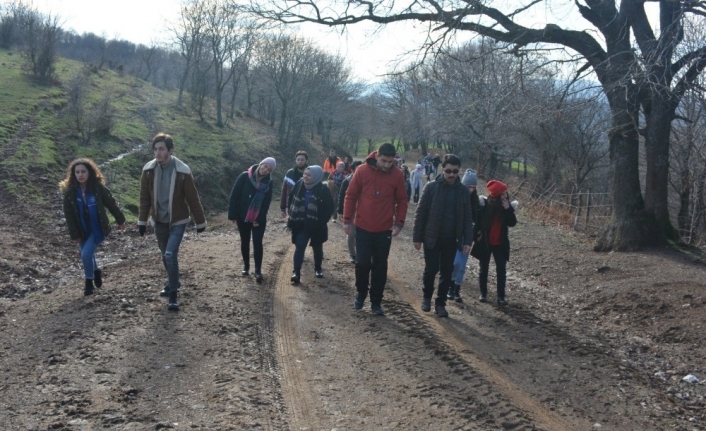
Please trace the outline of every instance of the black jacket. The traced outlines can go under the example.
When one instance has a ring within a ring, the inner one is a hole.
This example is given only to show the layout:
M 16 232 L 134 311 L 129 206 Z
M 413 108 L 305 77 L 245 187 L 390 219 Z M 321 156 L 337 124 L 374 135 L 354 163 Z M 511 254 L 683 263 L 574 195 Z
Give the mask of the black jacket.
M 248 170 L 238 176 L 232 189 L 229 200 L 228 219 L 243 222 L 245 218 L 252 199 L 256 192 L 255 188 L 250 181 L 248 177 Z M 272 181 L 269 177 L 270 185 L 269 189 L 266 194 L 261 206 L 257 221 L 258 225 L 264 225 L 266 222 L 267 215 L 272 198 Z M 258 169 L 256 164 L 253 169 Z
M 480 199 L 483 204 L 479 207 L 478 220 L 475 226 L 474 233 L 475 240 L 471 255 L 480 260 L 486 260 L 490 259 L 490 250 L 488 242 L 489 232 L 489 228 L 483 228 L 483 224 L 484 218 L 488 210 L 489 206 L 488 200 L 484 197 Z M 501 249 L 506 260 L 510 261 L 509 227 L 514 227 L 517 223 L 517 219 L 512 205 L 507 209 L 501 208 L 502 225 L 501 236 Z M 483 235 L 478 239 L 479 234 Z
M 444 217 L 444 211 L 454 211 L 454 230 L 458 248 L 460 249 L 465 245 L 471 245 L 473 241 L 472 233 L 473 229 L 473 213 L 470 195 L 466 187 L 462 185 L 459 179 L 452 185 L 448 185 L 442 175 L 438 179 L 427 184 L 423 191 L 415 213 L 413 232 L 413 242 L 423 242 L 425 247 L 430 248 L 435 247 Z M 455 208 L 448 208 L 443 201 L 444 191 L 451 187 L 455 195 Z
M 310 198 L 316 200 L 317 207 L 316 220 L 314 221 L 310 220 L 297 222 L 292 222 L 291 217 L 287 225 L 292 233 L 292 243 L 295 243 L 295 239 L 301 229 L 306 228 L 310 231 L 310 245 L 315 245 L 322 244 L 328 240 L 328 229 L 327 224 L 333 214 L 334 208 L 334 204 L 332 196 L 329 190 L 322 182 L 313 187 L 313 196 Z M 292 190 L 289 200 L 290 204 L 289 212 L 291 216 L 291 207 L 295 196 L 303 199 L 306 190 L 302 180 L 300 179 Z

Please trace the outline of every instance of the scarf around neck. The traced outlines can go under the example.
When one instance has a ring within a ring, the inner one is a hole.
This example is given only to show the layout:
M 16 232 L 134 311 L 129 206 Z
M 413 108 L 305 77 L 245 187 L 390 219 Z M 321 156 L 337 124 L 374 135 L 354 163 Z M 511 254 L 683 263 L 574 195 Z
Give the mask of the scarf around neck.
M 248 178 L 251 184 L 255 189 L 255 193 L 251 200 L 246 214 L 245 221 L 252 223 L 256 221 L 260 213 L 260 211 L 266 195 L 269 191 L 271 176 L 262 177 L 258 182 L 257 177 L 257 170 L 260 165 L 254 165 L 247 170 Z

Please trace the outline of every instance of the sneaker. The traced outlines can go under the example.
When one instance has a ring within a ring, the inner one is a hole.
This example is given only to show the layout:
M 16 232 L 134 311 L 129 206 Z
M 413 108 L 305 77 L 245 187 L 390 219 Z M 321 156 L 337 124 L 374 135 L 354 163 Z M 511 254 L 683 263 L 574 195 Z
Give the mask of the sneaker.
M 372 314 L 377 315 L 384 315 L 384 311 L 380 303 L 371 303 L 371 308 Z
M 365 297 L 359 294 L 359 295 L 356 296 L 354 303 L 354 309 L 357 310 L 361 310 L 363 307 L 365 299 Z
M 323 271 L 321 270 L 316 270 L 315 273 L 316 278 L 323 278 Z
M 247 268 L 243 268 L 245 269 L 241 270 L 241 275 L 244 276 L 249 276 L 249 269 Z
M 165 286 L 160 292 L 160 297 L 165 297 L 169 296 L 169 285 L 168 281 L 165 285 Z M 177 288 L 177 292 L 180 289 L 181 285 L 180 281 Z
M 447 299 L 452 301 L 455 300 L 455 295 L 452 287 L 447 294 Z
M 96 288 L 100 288 L 102 285 L 103 284 L 102 279 L 102 270 L 100 269 L 96 269 L 94 272 L 94 284 Z
M 497 300 L 497 304 L 500 306 L 504 306 L 508 305 L 508 303 L 505 298 L 498 298 Z
M 427 312 L 429 312 L 431 309 L 431 298 L 423 298 L 421 307 L 422 311 Z
M 263 281 L 263 277 L 261 273 L 257 272 L 255 274 L 255 281 L 258 283 L 262 283 Z
M 435 304 L 435 314 L 439 317 L 448 317 L 449 315 L 447 311 L 446 310 L 444 305 L 437 304 L 436 306 Z
M 299 284 L 300 282 L 300 272 L 296 270 L 295 270 L 292 275 L 290 279 L 291 283 L 294 284 Z
M 463 303 L 463 300 L 460 295 L 456 295 L 455 301 L 458 303 Z
M 349 260 L 350 263 L 355 264 L 357 263 L 356 256 L 351 256 Z
M 485 295 L 480 295 L 479 300 L 480 302 L 485 303 L 487 302 L 487 296 Z

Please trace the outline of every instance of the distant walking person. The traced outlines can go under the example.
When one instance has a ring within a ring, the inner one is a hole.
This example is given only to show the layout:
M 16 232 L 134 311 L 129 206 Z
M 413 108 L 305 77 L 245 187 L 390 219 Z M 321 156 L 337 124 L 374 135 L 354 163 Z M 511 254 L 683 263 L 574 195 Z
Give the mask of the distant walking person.
M 308 155 L 306 151 L 298 151 L 295 155 L 295 166 L 287 171 L 283 180 L 280 199 L 280 204 L 281 216 L 284 218 L 287 214 L 288 201 L 291 191 L 295 185 L 302 177 L 304 172 L 308 165 Z
M 338 158 L 335 150 L 331 149 L 328 158 L 325 159 L 323 165 L 324 176 L 324 180 L 327 180 L 331 174 L 335 171 L 338 165 L 342 160 Z
M 424 245 L 425 268 L 423 278 L 423 296 L 421 309 L 426 312 L 430 311 L 436 274 L 440 273 L 439 282 L 435 304 L 435 313 L 440 317 L 449 317 L 445 307 L 449 289 L 453 282 L 452 277 L 455 253 L 458 249 L 467 255 L 471 250 L 473 227 L 472 209 L 470 195 L 459 179 L 459 175 L 461 161 L 456 155 L 446 154 L 442 163 L 442 173 L 438 179 L 427 184 L 422 193 L 421 199 L 415 213 L 413 236 L 414 246 L 418 251 Z
M 414 170 L 412 171 L 410 179 L 410 183 L 412 190 L 414 202 L 416 204 L 419 202 L 420 192 L 422 188 L 422 177 L 425 175 L 423 166 L 421 164 L 417 164 Z
M 510 256 L 510 248 L 508 228 L 516 225 L 517 221 L 515 214 L 516 202 L 510 203 L 507 191 L 507 186 L 502 182 L 495 180 L 490 180 L 486 186 L 490 196 L 486 199 L 481 197 L 478 219 L 474 232 L 475 243 L 471 254 L 479 260 L 479 272 L 480 302 L 487 302 L 487 286 L 490 258 L 494 258 L 496 267 L 497 289 L 497 303 L 501 306 L 508 305 L 505 294 L 506 282 L 506 266 Z
M 345 166 L 344 162 L 339 162 L 335 170 L 329 177 L 327 184 L 332 197 L 332 200 L 335 201 L 338 195 L 338 191 L 340 188 L 345 177 Z M 337 218 L 337 213 L 334 211 L 333 216 L 334 224 Z
M 334 202 L 329 191 L 322 183 L 323 171 L 320 166 L 312 165 L 305 170 L 302 178 L 292 190 L 289 207 L 289 219 L 287 225 L 292 234 L 292 243 L 296 245 L 293 257 L 293 273 L 291 279 L 292 284 L 299 284 L 301 279 L 301 270 L 307 245 L 311 245 L 313 251 L 315 276 L 323 279 L 323 243 L 328 240 L 328 222 L 334 212 Z
M 252 166 L 238 176 L 231 191 L 228 210 L 228 219 L 237 224 L 241 242 L 241 251 L 243 262 L 243 268 L 240 275 L 248 276 L 250 267 L 250 241 L 252 236 L 254 253 L 255 273 L 255 280 L 259 283 L 263 283 L 263 276 L 261 271 L 263 256 L 263 241 L 266 225 L 267 215 L 272 198 L 272 183 L 271 174 L 277 166 L 274 158 L 268 156 L 258 164 Z
M 439 174 L 438 168 L 442 161 L 438 154 L 435 154 L 434 158 L 432 160 L 433 169 L 433 173 L 434 177 L 438 176 Z M 433 178 L 429 179 L 433 181 Z
M 106 213 L 106 209 L 112 214 L 121 230 L 125 229 L 125 218 L 111 193 L 104 185 L 104 178 L 99 168 L 91 159 L 81 158 L 72 161 L 69 165 L 65 179 L 59 183 L 60 190 L 63 194 L 63 209 L 69 232 L 70 238 L 79 244 L 85 279 L 84 295 L 90 295 L 94 293 L 94 287 L 102 287 L 102 271 L 98 266 L 96 259 L 96 248 L 109 234 L 111 230 L 110 224 Z
M 155 158 L 143 167 L 140 186 L 138 225 L 140 235 L 144 236 L 149 215 L 151 214 L 154 224 L 155 233 L 162 256 L 162 260 L 168 276 L 168 286 L 160 292 L 160 296 L 168 296 L 168 310 L 179 310 L 178 296 L 177 292 L 180 286 L 178 258 L 178 254 L 185 230 L 192 216 L 196 224 L 197 233 L 203 232 L 207 225 L 204 212 L 191 170 L 187 165 L 173 155 L 174 142 L 170 135 L 160 132 L 152 140 L 152 147 Z
M 459 303 L 463 301 L 460 295 L 460 288 L 465 274 L 468 257 L 470 253 L 465 253 L 461 250 L 457 250 L 454 260 L 453 276 L 452 274 L 454 285 L 449 289 L 448 300 L 454 300 Z M 477 191 L 477 174 L 475 170 L 467 169 L 464 174 L 461 180 L 462 185 L 466 187 L 470 195 L 474 226 L 478 219 L 479 199 Z
M 338 192 L 337 205 L 337 211 L 339 218 L 343 219 L 343 214 L 345 195 L 353 175 L 358 167 L 363 163 L 360 161 L 354 161 L 351 165 L 351 173 L 344 179 Z M 347 244 L 351 263 L 356 264 L 355 232 L 356 230 L 352 229 L 347 236 Z
M 395 147 L 390 143 L 380 144 L 379 149 L 368 156 L 365 163 L 358 167 L 351 180 L 345 196 L 343 216 L 344 231 L 347 235 L 355 228 L 357 260 L 355 273 L 357 294 L 354 304 L 356 310 L 361 310 L 369 291 L 372 313 L 379 315 L 385 314 L 381 304 L 387 277 L 388 259 L 392 237 L 397 236 L 404 225 L 408 204 L 403 172 L 395 164 Z

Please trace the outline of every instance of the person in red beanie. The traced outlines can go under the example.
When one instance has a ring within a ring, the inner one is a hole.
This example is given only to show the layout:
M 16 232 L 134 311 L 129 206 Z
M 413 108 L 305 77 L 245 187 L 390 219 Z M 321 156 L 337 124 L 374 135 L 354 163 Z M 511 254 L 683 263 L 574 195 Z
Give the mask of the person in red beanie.
M 491 180 L 485 185 L 490 195 L 487 199 L 483 197 L 479 200 L 480 205 L 478 218 L 478 222 L 474 228 L 474 244 L 471 255 L 479 260 L 479 285 L 481 294 L 479 299 L 481 303 L 487 301 L 487 286 L 490 258 L 493 257 L 496 265 L 497 291 L 497 302 L 501 307 L 508 304 L 505 296 L 506 278 L 506 266 L 510 256 L 509 227 L 515 226 L 517 222 L 515 211 L 516 202 L 510 203 L 506 184 L 496 180 Z

